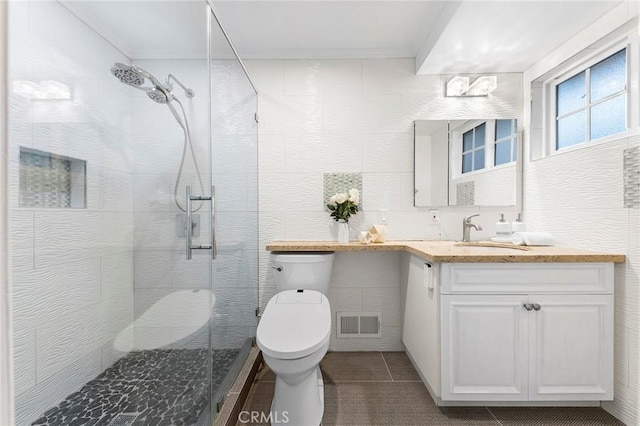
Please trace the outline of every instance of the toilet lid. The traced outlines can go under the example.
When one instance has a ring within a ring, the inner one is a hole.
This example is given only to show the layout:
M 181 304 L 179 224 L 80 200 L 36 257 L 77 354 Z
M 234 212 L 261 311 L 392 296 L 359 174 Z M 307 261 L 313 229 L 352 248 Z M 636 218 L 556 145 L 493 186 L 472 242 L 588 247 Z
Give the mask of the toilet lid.
M 257 329 L 256 338 L 258 346 L 265 354 L 278 359 L 296 359 L 309 355 L 322 347 L 330 336 L 331 328 L 331 317 L 329 301 L 322 293 L 314 290 L 287 290 L 274 295 L 266 306 Z

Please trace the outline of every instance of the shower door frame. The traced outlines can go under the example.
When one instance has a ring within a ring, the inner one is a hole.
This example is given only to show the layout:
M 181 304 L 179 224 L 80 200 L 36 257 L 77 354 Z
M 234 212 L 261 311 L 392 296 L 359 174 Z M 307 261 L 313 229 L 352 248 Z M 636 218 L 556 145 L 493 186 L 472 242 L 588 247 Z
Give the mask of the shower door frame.
M 207 22 L 208 29 L 207 52 L 207 60 L 209 71 L 209 124 L 210 136 L 209 140 L 211 153 L 210 162 L 210 174 L 212 194 L 215 186 L 213 180 L 213 135 L 212 131 L 213 127 L 212 117 L 213 105 L 211 90 L 213 79 L 211 68 L 211 63 L 213 59 L 211 55 L 212 25 L 217 24 L 243 71 L 244 75 L 255 93 L 255 112 L 256 130 L 255 134 L 256 146 L 256 189 L 258 185 L 259 176 L 258 171 L 258 154 L 259 150 L 258 143 L 259 136 L 258 119 L 259 92 L 242 60 L 217 14 L 212 0 L 205 0 L 209 14 Z M 250 354 L 249 339 L 247 339 L 231 368 L 223 379 L 217 392 L 213 392 L 213 385 L 210 390 L 210 417 L 215 420 L 226 398 L 226 395 L 233 385 Z M 256 252 L 259 246 L 259 193 L 256 191 Z M 256 278 L 255 287 L 256 302 L 255 311 L 257 317 L 259 306 L 259 280 Z M 210 353 L 213 348 L 213 323 L 210 327 Z M 255 346 L 255 336 L 250 341 L 250 346 Z M 213 286 L 213 272 L 210 276 L 211 281 L 210 285 Z M 213 216 L 211 226 L 215 226 Z M 213 366 L 211 365 L 211 374 L 213 374 Z M 212 240 L 212 248 L 216 242 Z M 260 269 L 257 263 L 255 268 Z M 215 209 L 213 202 L 211 208 Z

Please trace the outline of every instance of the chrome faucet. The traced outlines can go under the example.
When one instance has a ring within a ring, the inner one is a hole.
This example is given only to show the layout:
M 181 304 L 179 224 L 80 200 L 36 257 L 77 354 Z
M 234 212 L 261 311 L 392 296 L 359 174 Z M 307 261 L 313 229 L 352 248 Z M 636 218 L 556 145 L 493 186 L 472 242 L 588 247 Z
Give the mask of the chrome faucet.
M 482 230 L 482 226 L 472 223 L 471 220 L 474 217 L 479 216 L 479 214 L 475 214 L 467 217 L 464 217 L 463 222 L 463 236 L 462 241 L 465 242 L 469 242 L 470 240 L 470 232 L 471 228 L 472 228 L 478 231 Z

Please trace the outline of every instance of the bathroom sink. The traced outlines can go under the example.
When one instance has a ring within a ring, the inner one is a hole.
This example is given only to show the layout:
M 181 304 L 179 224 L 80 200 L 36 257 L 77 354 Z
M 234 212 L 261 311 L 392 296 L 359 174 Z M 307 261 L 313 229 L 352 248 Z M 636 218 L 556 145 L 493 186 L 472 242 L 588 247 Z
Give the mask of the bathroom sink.
M 532 249 L 530 247 L 511 244 L 505 243 L 500 243 L 485 241 L 474 241 L 470 242 L 458 242 L 453 245 L 459 247 L 480 248 L 478 249 L 486 250 L 487 248 L 496 249 L 518 250 L 523 251 L 529 251 Z

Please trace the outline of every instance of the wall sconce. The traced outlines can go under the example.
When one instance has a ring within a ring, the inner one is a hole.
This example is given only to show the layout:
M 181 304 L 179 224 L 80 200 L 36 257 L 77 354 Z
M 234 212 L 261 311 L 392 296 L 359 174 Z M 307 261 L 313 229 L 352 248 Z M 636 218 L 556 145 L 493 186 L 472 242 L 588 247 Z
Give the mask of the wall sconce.
M 488 96 L 497 86 L 497 76 L 482 76 L 477 78 L 471 85 L 469 77 L 455 76 L 446 83 L 446 97 L 469 97 Z
M 12 85 L 13 92 L 28 99 L 45 100 L 67 100 L 71 99 L 71 91 L 68 85 L 59 82 L 51 80 L 48 81 L 36 82 L 25 80 L 15 80 Z

